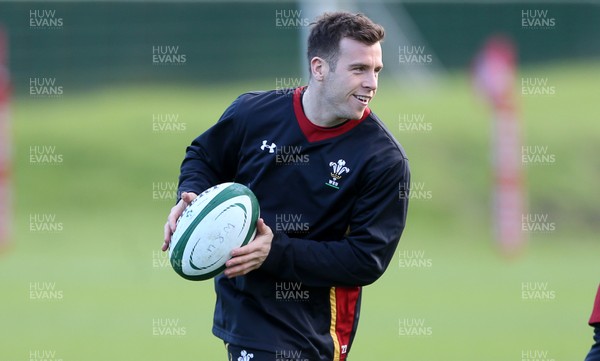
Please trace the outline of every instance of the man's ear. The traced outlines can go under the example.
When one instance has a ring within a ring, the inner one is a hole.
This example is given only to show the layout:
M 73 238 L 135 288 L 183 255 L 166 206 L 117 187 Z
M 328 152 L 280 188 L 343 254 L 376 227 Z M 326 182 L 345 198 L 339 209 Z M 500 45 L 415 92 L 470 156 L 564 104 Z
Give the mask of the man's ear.
M 329 66 L 327 62 L 323 59 L 319 57 L 314 57 L 311 59 L 310 66 L 311 74 L 312 78 L 316 80 L 317 81 L 322 81 L 327 74 L 329 70 Z

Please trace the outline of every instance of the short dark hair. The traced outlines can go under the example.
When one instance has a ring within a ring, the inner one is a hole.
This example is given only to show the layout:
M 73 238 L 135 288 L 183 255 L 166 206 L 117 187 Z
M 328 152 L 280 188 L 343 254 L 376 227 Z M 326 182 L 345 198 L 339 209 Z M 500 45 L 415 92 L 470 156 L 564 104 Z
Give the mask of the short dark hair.
M 312 27 L 308 40 L 308 45 L 307 54 L 309 65 L 312 58 L 316 56 L 325 59 L 330 65 L 333 71 L 335 69 L 339 55 L 339 44 L 341 40 L 346 37 L 368 45 L 372 45 L 383 40 L 384 36 L 384 28 L 361 13 L 354 14 L 346 12 L 336 12 L 332 13 L 325 13 L 317 18 L 315 22 L 311 23 Z

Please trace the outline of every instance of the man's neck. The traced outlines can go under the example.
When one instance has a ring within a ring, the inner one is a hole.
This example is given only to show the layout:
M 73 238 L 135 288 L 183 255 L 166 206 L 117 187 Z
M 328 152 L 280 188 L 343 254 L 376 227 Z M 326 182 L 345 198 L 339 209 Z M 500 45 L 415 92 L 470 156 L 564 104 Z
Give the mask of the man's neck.
M 337 126 L 348 120 L 337 118 L 329 112 L 331 109 L 323 104 L 323 97 L 314 89 L 308 86 L 305 90 L 301 99 L 304 112 L 309 121 L 317 126 L 329 128 Z

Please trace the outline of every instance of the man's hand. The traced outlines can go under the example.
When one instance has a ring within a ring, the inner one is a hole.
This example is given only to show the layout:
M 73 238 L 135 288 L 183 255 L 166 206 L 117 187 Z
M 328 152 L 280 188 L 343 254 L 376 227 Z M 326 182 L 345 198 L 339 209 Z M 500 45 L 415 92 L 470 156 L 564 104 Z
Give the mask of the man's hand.
M 253 241 L 242 247 L 234 249 L 231 253 L 232 257 L 229 261 L 226 262 L 226 269 L 223 273 L 229 278 L 235 277 L 246 274 L 253 270 L 257 269 L 263 264 L 269 253 L 273 236 L 272 230 L 267 226 L 261 217 L 257 222 L 257 233 Z
M 181 199 L 171 210 L 166 223 L 164 227 L 164 242 L 162 246 L 162 251 L 166 251 L 168 249 L 171 239 L 172 235 L 176 228 L 178 219 L 181 215 L 185 209 L 197 196 L 197 194 L 190 192 L 183 192 L 181 195 Z

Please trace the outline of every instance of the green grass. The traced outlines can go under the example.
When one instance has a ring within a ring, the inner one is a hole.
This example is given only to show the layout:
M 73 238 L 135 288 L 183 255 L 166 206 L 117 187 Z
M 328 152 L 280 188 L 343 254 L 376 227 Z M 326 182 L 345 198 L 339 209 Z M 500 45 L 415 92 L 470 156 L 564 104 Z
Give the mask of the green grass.
M 556 232 L 531 235 L 523 254 L 510 260 L 498 254 L 492 238 L 490 188 L 492 177 L 489 151 L 491 139 L 491 117 L 485 104 L 476 98 L 465 74 L 451 74 L 431 89 L 413 89 L 384 82 L 372 107 L 402 143 L 410 158 L 414 182 L 422 182 L 433 197 L 412 200 L 407 228 L 401 242 L 401 251 L 422 251 L 432 266 L 423 268 L 401 268 L 397 253 L 383 278 L 364 290 L 362 317 L 350 360 L 488 360 L 492 361 L 521 360 L 521 351 L 544 350 L 555 360 L 582 359 L 591 344 L 591 330 L 586 324 L 599 278 L 597 206 L 600 202 L 596 186 L 600 175 L 597 85 L 600 81 L 599 63 L 576 63 L 526 69 L 519 76 L 544 77 L 558 90 L 555 96 L 519 97 L 526 145 L 545 145 L 556 157 L 556 164 L 527 167 L 529 210 L 533 213 L 546 213 L 556 224 Z M 153 183 L 175 182 L 186 145 L 215 121 L 228 104 L 242 91 L 274 87 L 267 81 L 263 83 L 224 85 L 220 88 L 165 86 L 134 86 L 92 90 L 76 94 L 66 89 L 63 99 L 16 98 L 13 104 L 15 213 L 14 240 L 0 259 L 0 277 L 3 287 L 0 320 L 0 360 L 26 360 L 34 351 L 51 350 L 62 360 L 225 360 L 222 343 L 210 334 L 214 296 L 211 282 L 188 282 L 175 275 L 159 252 L 163 224 L 173 200 L 153 198 Z M 54 146 L 64 160 L 61 165 L 36 165 L 29 162 L 29 148 L 38 145 Z M 178 132 L 152 132 L 152 113 L 177 113 L 186 130 Z M 427 132 L 406 133 L 399 130 L 399 113 L 422 113 L 433 129 Z M 51 214 L 63 225 L 62 231 L 41 233 L 29 231 L 30 214 Z M 523 300 L 520 287 L 527 282 L 544 282 L 556 297 L 543 300 Z M 432 331 L 429 336 L 399 336 L 399 321 L 405 319 L 419 319 Z M 30 299 L 31 284 L 51 283 L 63 294 L 61 299 Z M 176 321 L 182 336 L 153 336 L 153 319 Z

